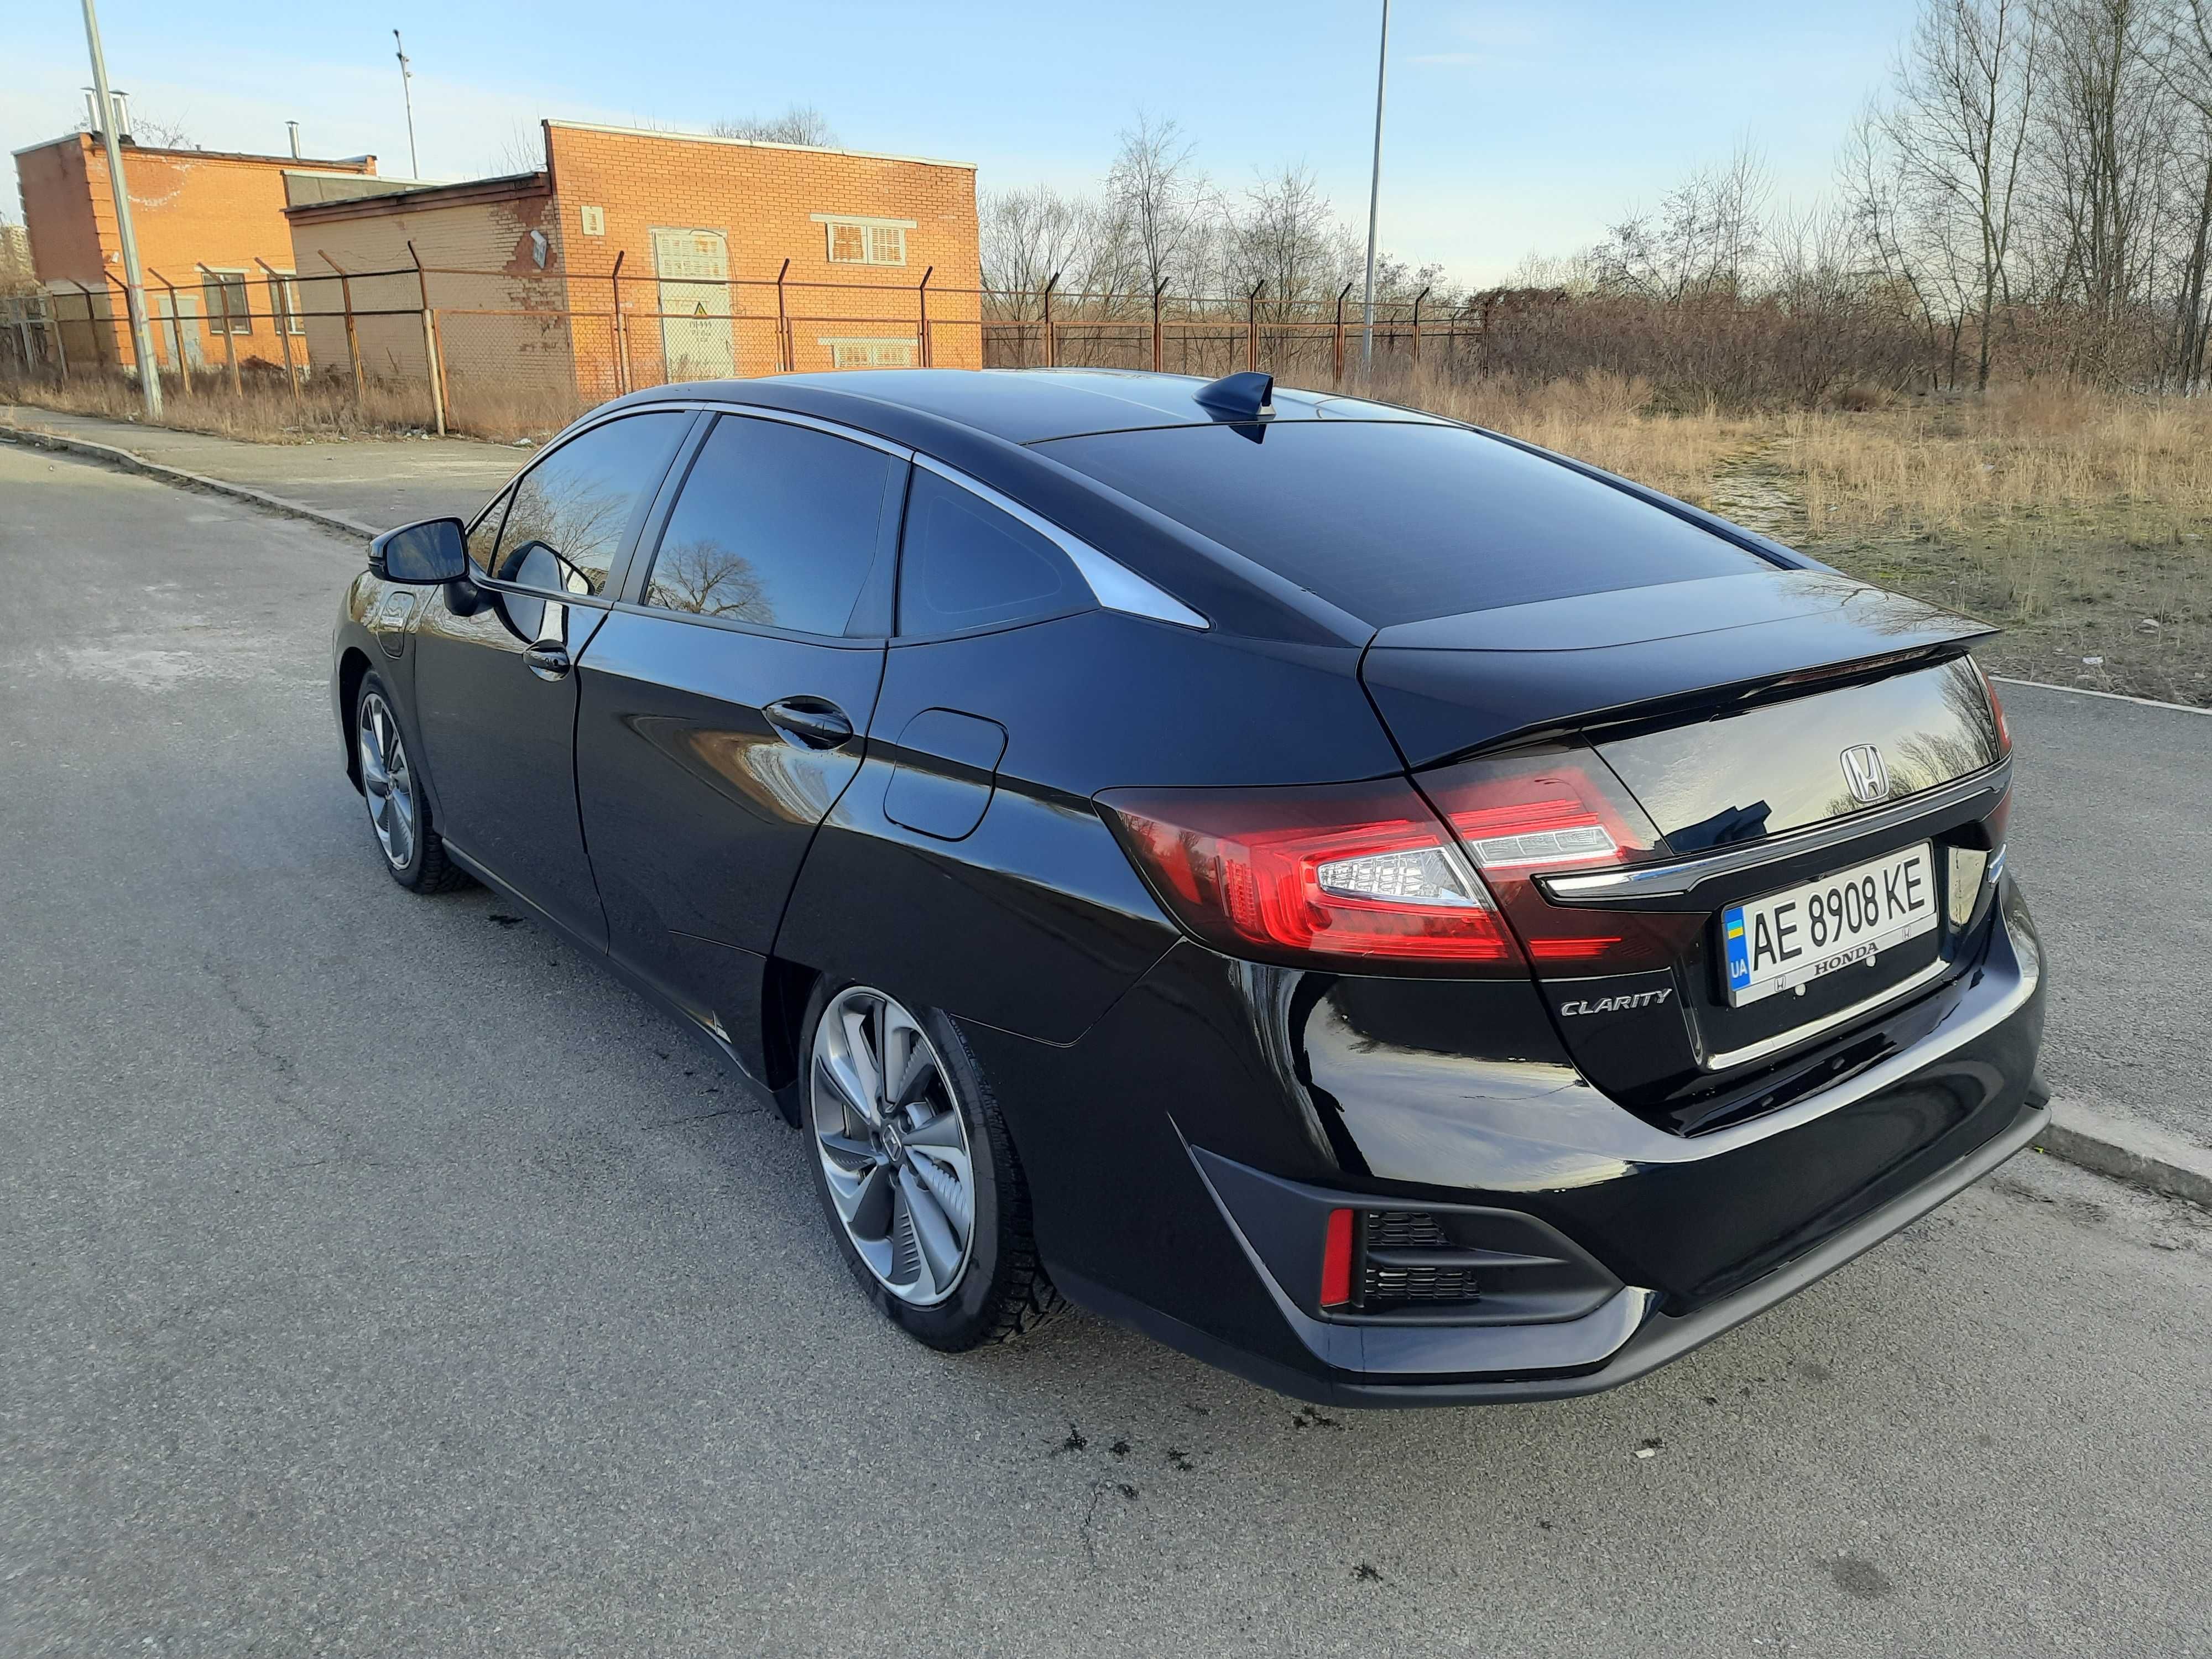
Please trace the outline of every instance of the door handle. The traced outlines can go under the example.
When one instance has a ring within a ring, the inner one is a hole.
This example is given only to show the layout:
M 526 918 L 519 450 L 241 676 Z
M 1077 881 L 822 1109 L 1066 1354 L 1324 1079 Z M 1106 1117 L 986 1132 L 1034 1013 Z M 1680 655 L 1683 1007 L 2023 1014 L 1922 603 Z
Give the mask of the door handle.
M 828 750 L 841 747 L 854 738 L 854 728 L 842 709 L 823 699 L 809 696 L 796 696 L 776 700 L 763 706 L 763 714 L 781 736 L 801 747 L 811 750 Z
M 550 681 L 562 678 L 569 672 L 573 665 L 572 659 L 564 646 L 552 642 L 540 642 L 528 647 L 523 653 L 523 659 L 526 666 L 540 678 Z

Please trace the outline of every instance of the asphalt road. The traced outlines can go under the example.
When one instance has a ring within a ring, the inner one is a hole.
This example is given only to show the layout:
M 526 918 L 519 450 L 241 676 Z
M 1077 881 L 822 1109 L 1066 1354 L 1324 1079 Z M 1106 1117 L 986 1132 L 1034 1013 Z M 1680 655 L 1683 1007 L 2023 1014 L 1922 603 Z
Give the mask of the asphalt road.
M 798 1138 L 659 1014 L 480 891 L 418 900 L 383 876 L 343 776 L 324 684 L 329 622 L 359 550 L 314 531 L 58 457 L 0 447 L 0 1652 L 8 1655 L 852 1654 L 2184 1654 L 2212 1650 L 2212 1227 L 2203 1217 L 2030 1155 L 1786 1306 L 1652 1377 L 1587 1401 L 1436 1413 L 1316 1413 L 1085 1317 L 977 1356 L 931 1355 L 872 1317 L 843 1273 L 807 1186 Z M 2074 898 L 2044 873 L 2036 889 L 2068 975 Z M 2021 828 L 2044 860 L 2072 834 L 2028 795 Z

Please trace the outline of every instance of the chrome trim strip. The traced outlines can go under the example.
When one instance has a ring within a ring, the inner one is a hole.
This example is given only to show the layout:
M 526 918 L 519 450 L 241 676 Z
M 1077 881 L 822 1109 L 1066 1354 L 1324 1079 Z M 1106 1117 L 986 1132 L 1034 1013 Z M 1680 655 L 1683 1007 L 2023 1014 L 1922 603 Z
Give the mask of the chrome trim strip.
M 1139 574 L 991 487 L 932 457 L 913 453 L 912 462 L 983 500 L 1054 543 L 1066 555 L 1103 607 L 1199 630 L 1209 629 L 1208 620 Z
M 1941 975 L 1952 963 L 1940 957 L 1909 978 L 1859 1002 L 1776 1036 L 1736 1049 L 1703 1055 L 1699 1063 L 1705 1071 L 1719 1072 L 1780 1052 L 1809 1040 L 1903 998 Z
M 741 416 L 804 427 L 868 447 L 909 462 L 916 458 L 910 448 L 864 430 L 791 410 L 729 401 L 694 398 L 658 399 L 609 411 L 605 418 L 611 419 L 664 409 L 680 409 Z M 572 430 L 579 433 L 586 428 L 580 425 Z M 595 418 L 590 425 L 602 423 Z
M 2009 756 L 1992 766 L 1881 808 L 1812 826 L 1765 841 L 1673 862 L 1586 874 L 1537 876 L 1534 881 L 1547 898 L 1579 906 L 1631 903 L 1654 896 L 1681 896 L 1705 880 L 1840 844 L 1863 836 L 1908 824 L 1915 819 L 1986 793 L 2001 793 L 2009 780 Z

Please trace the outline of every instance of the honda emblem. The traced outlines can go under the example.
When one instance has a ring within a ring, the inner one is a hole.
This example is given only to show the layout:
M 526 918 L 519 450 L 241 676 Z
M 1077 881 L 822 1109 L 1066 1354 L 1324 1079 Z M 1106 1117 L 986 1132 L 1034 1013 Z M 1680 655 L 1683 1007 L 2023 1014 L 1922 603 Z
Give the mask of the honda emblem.
M 1886 799 L 1891 791 L 1886 768 L 1878 749 L 1873 744 L 1858 744 L 1843 750 L 1840 758 L 1842 770 L 1851 795 L 1861 804 L 1872 804 Z

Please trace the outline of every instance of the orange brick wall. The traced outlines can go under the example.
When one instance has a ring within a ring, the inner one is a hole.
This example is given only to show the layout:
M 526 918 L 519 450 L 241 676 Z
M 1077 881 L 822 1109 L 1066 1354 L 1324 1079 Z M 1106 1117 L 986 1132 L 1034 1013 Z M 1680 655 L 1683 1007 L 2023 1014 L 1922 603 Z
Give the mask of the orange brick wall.
M 720 231 L 727 243 L 735 364 L 739 374 L 773 372 L 776 365 L 775 276 L 788 257 L 785 293 L 796 370 L 831 367 L 823 337 L 917 338 L 920 307 L 916 287 L 929 270 L 930 359 L 937 367 L 980 367 L 979 254 L 975 172 L 970 167 L 787 146 L 546 124 L 547 147 L 556 211 L 556 252 L 568 274 L 572 309 L 605 314 L 611 307 L 611 286 L 604 280 L 621 252 L 631 382 L 645 386 L 665 377 L 652 233 L 657 229 Z M 912 221 L 902 267 L 830 262 L 825 228 L 814 213 Z M 584 234 L 580 210 L 588 204 L 604 210 L 605 234 Z M 579 330 L 579 382 L 593 379 Z
M 271 320 L 270 288 L 257 258 L 282 270 L 293 265 L 293 242 L 285 214 L 284 170 L 301 168 L 374 173 L 374 158 L 332 161 L 132 148 L 126 149 L 125 165 L 140 260 L 151 311 L 167 283 L 202 301 L 204 313 L 218 308 L 200 292 L 200 265 L 246 272 L 252 331 L 230 337 L 240 359 L 282 362 L 282 346 Z M 121 253 L 105 147 L 88 134 L 79 133 L 16 156 L 20 186 L 37 276 L 46 283 L 82 282 L 112 295 L 112 340 L 102 343 L 111 363 L 130 349 L 120 304 Z M 186 322 L 206 362 L 219 368 L 224 361 L 224 338 L 204 315 L 196 327 Z M 173 362 L 178 332 L 164 321 L 156 325 L 157 358 L 166 366 Z

